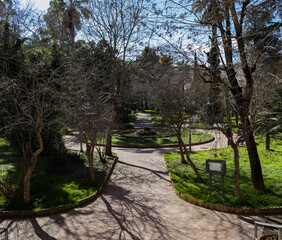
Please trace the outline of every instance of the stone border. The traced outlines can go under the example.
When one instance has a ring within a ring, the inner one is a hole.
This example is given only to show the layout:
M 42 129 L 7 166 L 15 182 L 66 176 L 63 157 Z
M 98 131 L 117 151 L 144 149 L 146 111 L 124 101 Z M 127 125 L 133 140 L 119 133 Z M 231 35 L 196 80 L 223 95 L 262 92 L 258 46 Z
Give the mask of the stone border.
M 260 208 L 240 208 L 225 206 L 202 202 L 194 199 L 192 199 L 180 193 L 179 192 L 174 186 L 174 182 L 173 181 L 170 173 L 164 156 L 163 157 L 164 161 L 171 181 L 172 182 L 172 186 L 175 192 L 179 197 L 192 204 L 209 209 L 222 212 L 233 214 L 257 215 L 270 214 L 282 214 L 282 206 L 280 207 Z
M 145 138 L 143 139 L 150 138 L 165 138 L 174 137 L 174 135 L 160 136 L 156 134 L 157 135 L 143 136 L 125 136 L 121 134 L 118 133 L 120 132 L 124 133 L 128 132 L 135 131 L 135 132 L 139 130 L 143 129 L 145 128 L 134 128 L 132 129 L 127 129 L 118 131 L 114 134 L 118 134 L 120 137 L 129 138 L 133 138 L 131 139 L 138 138 Z M 150 128 L 153 129 L 159 130 L 163 130 L 165 129 L 159 128 Z
M 85 198 L 78 201 L 77 203 L 73 204 L 72 203 L 55 207 L 51 208 L 44 209 L 38 210 L 34 209 L 32 210 L 12 211 L 0 211 L 0 218 L 7 218 L 5 219 L 14 218 L 22 218 L 35 217 L 48 216 L 57 213 L 61 213 L 75 208 L 84 206 L 89 203 L 94 202 L 98 197 L 105 187 L 113 171 L 118 160 L 118 156 L 117 158 L 116 156 L 109 171 L 102 184 L 98 190 L 96 192 L 89 196 Z
M 178 147 L 178 145 L 176 144 L 173 144 L 169 145 L 150 145 L 146 146 L 132 145 L 128 146 L 130 145 L 112 145 L 112 147 L 125 148 L 163 148 L 174 147 Z M 191 146 L 200 145 L 204 144 L 209 143 L 215 140 L 215 139 L 213 136 L 211 139 L 201 142 L 196 143 L 192 143 Z M 99 146 L 106 146 L 103 144 L 96 144 Z M 189 146 L 189 144 L 184 144 L 187 146 Z

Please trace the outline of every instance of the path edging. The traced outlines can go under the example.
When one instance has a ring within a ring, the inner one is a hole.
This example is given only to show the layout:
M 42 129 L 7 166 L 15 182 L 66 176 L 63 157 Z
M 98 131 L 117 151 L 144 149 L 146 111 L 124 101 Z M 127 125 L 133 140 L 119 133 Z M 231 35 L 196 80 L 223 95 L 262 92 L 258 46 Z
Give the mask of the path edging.
M 38 217 L 52 215 L 52 214 L 65 212 L 65 211 L 84 206 L 89 203 L 94 202 L 98 197 L 105 187 L 113 171 L 118 160 L 118 156 L 117 158 L 116 156 L 109 171 L 102 184 L 98 190 L 96 192 L 89 196 L 85 198 L 80 200 L 76 203 L 73 204 L 71 203 L 50 208 L 37 210 L 35 209 L 31 210 L 13 211 L 0 211 L 0 218 L 19 218 Z
M 176 194 L 184 200 L 192 204 L 209 209 L 222 212 L 233 214 L 242 214 L 251 215 L 272 214 L 282 214 L 282 207 L 259 208 L 240 208 L 225 206 L 202 202 L 194 199 L 192 199 L 182 194 L 174 187 L 174 183 L 173 181 L 169 170 L 164 155 L 163 157 L 164 161 L 171 181 L 172 182 L 172 186 Z
M 154 145 L 143 146 L 135 145 L 112 145 L 112 147 L 125 148 L 163 148 L 174 147 L 178 147 L 178 145 L 176 144 L 173 144 L 169 145 L 156 145 L 158 146 Z M 213 137 L 210 139 L 205 141 L 194 143 L 191 144 L 191 146 L 201 145 L 204 144 L 209 143 L 215 140 L 215 138 Z M 103 144 L 96 144 L 99 146 L 106 146 Z M 184 144 L 187 146 L 189 146 L 189 144 Z

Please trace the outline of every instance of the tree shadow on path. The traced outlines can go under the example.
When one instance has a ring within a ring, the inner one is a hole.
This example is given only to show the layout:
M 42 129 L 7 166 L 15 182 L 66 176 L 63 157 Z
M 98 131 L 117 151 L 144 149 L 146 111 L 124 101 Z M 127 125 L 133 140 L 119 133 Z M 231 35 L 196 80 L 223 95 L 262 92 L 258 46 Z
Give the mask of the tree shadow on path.
M 115 185 L 111 185 L 101 198 L 104 203 L 105 203 L 107 210 L 111 215 L 120 228 L 115 230 L 112 234 L 116 236 L 119 230 L 118 239 L 131 239 L 135 240 L 144 239 L 161 239 L 166 240 L 170 239 L 167 228 L 165 226 L 164 221 L 154 206 L 149 206 L 152 205 L 149 197 L 136 194 L 132 194 L 130 191 L 123 188 Z M 102 240 L 104 233 L 100 233 Z M 105 225 L 105 229 L 109 230 L 109 228 Z
M 162 175 L 168 176 L 168 172 L 166 171 L 158 171 L 154 170 L 144 167 L 132 164 L 127 163 L 122 161 L 117 162 L 120 164 L 126 165 L 132 167 L 138 168 L 149 171 L 157 176 L 163 180 L 168 181 L 166 182 L 170 182 L 170 180 L 166 178 L 165 179 Z
M 46 232 L 43 230 L 36 220 L 37 219 L 32 218 L 31 220 L 30 218 L 30 222 L 33 227 L 36 234 L 40 239 L 45 240 L 57 240 L 56 238 L 52 237 Z

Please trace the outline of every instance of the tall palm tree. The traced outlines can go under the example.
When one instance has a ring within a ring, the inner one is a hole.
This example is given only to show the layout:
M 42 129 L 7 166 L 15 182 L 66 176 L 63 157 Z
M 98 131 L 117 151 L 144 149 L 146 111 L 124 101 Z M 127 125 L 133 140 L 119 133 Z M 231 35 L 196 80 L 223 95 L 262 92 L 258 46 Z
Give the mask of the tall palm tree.
M 46 28 L 45 34 L 50 34 L 50 37 L 54 40 L 59 43 L 61 48 L 63 47 L 64 43 L 68 41 L 70 35 L 66 32 L 68 31 L 63 31 L 63 25 L 62 14 L 66 7 L 66 5 L 63 0 L 53 0 L 49 2 L 50 7 L 49 7 L 47 12 L 44 16 L 44 19 L 47 25 L 47 30 Z
M 70 38 L 72 46 L 74 44 L 75 36 L 75 29 L 80 30 L 81 26 L 81 16 L 85 17 L 87 20 L 90 16 L 90 11 L 84 5 L 88 4 L 88 0 L 69 0 L 64 3 L 66 3 L 66 7 L 62 14 L 64 27 L 68 28 L 69 30 Z

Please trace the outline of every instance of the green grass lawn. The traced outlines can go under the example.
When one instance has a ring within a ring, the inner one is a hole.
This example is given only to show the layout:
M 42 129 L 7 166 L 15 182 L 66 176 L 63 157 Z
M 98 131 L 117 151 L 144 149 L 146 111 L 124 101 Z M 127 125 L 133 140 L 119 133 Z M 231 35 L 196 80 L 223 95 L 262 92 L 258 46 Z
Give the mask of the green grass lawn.
M 134 123 L 137 119 L 137 117 L 138 113 L 133 111 L 132 110 L 130 114 L 128 114 L 128 122 L 130 123 Z
M 126 137 L 141 137 L 145 138 L 148 136 L 138 136 L 136 133 L 137 130 L 135 129 L 136 130 L 122 131 L 118 134 L 118 135 Z M 156 133 L 156 135 L 152 135 L 152 137 L 158 136 L 161 137 L 171 136 L 173 134 L 167 130 L 157 129 L 153 129 Z
M 46 174 L 46 171 L 35 171 L 32 177 L 31 194 L 33 202 L 35 207 L 40 209 L 50 207 L 71 203 L 74 204 L 78 202 L 79 200 L 87 197 L 94 193 L 101 185 L 108 170 L 110 166 L 109 164 L 103 165 L 96 157 L 94 164 L 95 168 L 95 172 L 96 182 L 93 183 L 88 180 L 88 169 L 83 165 L 77 166 L 78 171 L 74 172 L 71 174 L 52 174 L 50 173 Z
M 209 124 L 201 123 L 194 123 L 190 125 L 192 126 L 190 127 L 195 128 L 203 128 L 212 129 L 215 127 Z
M 232 126 L 237 126 L 236 121 L 236 117 L 231 117 L 231 122 Z M 241 121 L 239 116 L 238 119 L 238 124 L 241 124 Z M 227 124 L 228 123 L 228 119 L 225 118 L 224 120 Z
M 4 139 L 0 138 L 0 179 L 10 185 L 14 186 L 16 183 L 16 178 L 19 177 L 19 172 L 15 170 L 19 167 L 19 160 L 18 160 L 20 157 L 19 153 L 16 152 L 11 149 L 10 144 L 6 141 Z M 0 192 L 0 208 L 5 204 L 5 200 L 4 195 L 3 196 Z
M 233 178 L 234 174 L 233 151 L 230 147 L 222 149 L 214 149 L 205 151 L 191 152 L 191 158 L 199 169 L 200 173 L 204 180 L 202 183 L 196 181 L 195 174 L 189 165 L 184 165 L 180 163 L 180 155 L 177 153 L 171 153 L 165 154 L 165 159 L 171 175 L 174 182 L 174 186 L 179 192 L 188 197 L 203 202 L 236 207 L 254 207 L 252 208 L 282 206 L 282 141 L 281 137 L 272 140 L 272 151 L 266 151 L 265 149 L 264 138 L 256 138 L 257 145 L 263 173 L 265 185 L 267 190 L 264 194 L 254 189 L 251 182 L 250 167 L 247 151 L 245 147 L 240 147 L 240 168 L 241 174 L 240 185 L 243 199 L 240 203 L 234 196 L 234 189 Z M 209 185 L 208 174 L 205 173 L 205 159 L 214 159 L 214 153 L 217 153 L 218 159 L 222 159 L 226 160 L 227 167 L 227 172 L 225 178 L 225 198 L 221 199 L 221 188 L 218 184 L 214 184 L 213 187 L 214 191 L 211 199 L 209 199 Z
M 50 168 L 50 160 L 45 156 L 40 157 L 33 173 L 31 180 L 31 198 L 32 204 L 25 208 L 29 209 L 33 208 L 40 209 L 71 203 L 76 204 L 79 200 L 87 197 L 96 192 L 96 191 L 101 185 L 112 164 L 112 160 L 105 164 L 102 164 L 97 155 L 95 158 L 94 164 L 95 173 L 94 173 L 96 180 L 94 184 L 88 180 L 88 174 L 87 161 L 85 156 L 72 153 L 73 158 L 69 161 L 68 159 L 63 162 L 52 164 L 63 164 L 64 170 L 60 172 L 54 171 L 54 168 Z M 0 175 L 2 180 L 11 182 L 14 188 L 16 189 L 19 177 L 19 161 L 20 155 L 13 153 L 9 146 L 9 144 L 2 139 L 0 139 Z M 12 200 L 6 201 L 2 194 L 0 194 L 0 209 L 13 210 L 22 210 L 23 206 L 21 202 L 21 195 L 17 190 Z
M 113 137 L 112 141 L 113 145 L 134 146 L 149 146 L 170 145 L 176 145 L 177 143 L 177 138 L 175 137 L 169 137 L 170 133 L 167 131 L 157 131 L 157 135 L 162 136 L 164 137 L 151 136 L 153 137 L 133 137 L 137 135 L 135 135 L 135 131 L 127 131 L 123 133 L 122 132 L 122 136 L 118 135 L 114 136 Z M 201 132 L 193 131 L 192 132 L 192 143 L 196 143 L 205 141 L 211 139 L 213 136 L 209 134 Z M 185 143 L 189 144 L 189 135 L 187 130 L 183 135 L 183 139 Z

